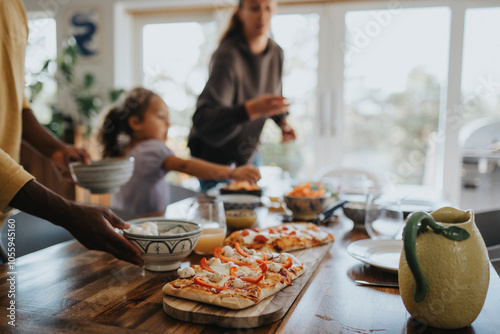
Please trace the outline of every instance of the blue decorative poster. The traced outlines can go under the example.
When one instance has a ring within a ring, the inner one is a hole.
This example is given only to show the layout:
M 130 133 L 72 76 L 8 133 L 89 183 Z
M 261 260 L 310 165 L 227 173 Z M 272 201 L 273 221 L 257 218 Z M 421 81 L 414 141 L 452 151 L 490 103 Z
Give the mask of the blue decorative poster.
M 100 55 L 101 50 L 101 34 L 100 17 L 101 15 L 99 6 L 88 6 L 86 7 L 75 8 L 68 10 L 66 20 L 68 27 L 67 36 L 74 36 L 77 44 L 81 51 L 83 57 L 89 59 Z

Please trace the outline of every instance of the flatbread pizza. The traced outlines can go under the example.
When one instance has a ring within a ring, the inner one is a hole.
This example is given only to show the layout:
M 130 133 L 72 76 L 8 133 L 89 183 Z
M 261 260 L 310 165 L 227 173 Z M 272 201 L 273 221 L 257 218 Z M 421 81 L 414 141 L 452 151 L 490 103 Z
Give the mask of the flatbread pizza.
M 334 241 L 334 235 L 323 230 L 313 223 L 287 223 L 280 225 L 261 229 L 257 228 L 240 230 L 232 233 L 225 239 L 224 245 L 234 246 L 237 242 L 242 247 L 259 251 L 286 252 L 314 247 Z
M 286 286 L 291 285 L 293 280 L 300 276 L 306 271 L 306 267 L 292 255 L 287 253 L 260 252 L 240 246 L 236 242 L 234 248 L 227 246 L 215 249 L 213 258 L 208 259 L 202 258 L 199 265 L 193 265 L 178 270 L 179 278 L 166 284 L 163 288 L 163 292 L 168 295 L 233 309 L 242 309 L 256 304 L 268 297 L 275 294 Z

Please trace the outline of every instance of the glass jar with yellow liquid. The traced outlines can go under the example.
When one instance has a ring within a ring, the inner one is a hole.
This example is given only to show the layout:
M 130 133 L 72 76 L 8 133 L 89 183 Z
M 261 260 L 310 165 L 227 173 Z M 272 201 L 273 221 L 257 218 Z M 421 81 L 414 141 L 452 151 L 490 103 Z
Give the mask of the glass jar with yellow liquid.
M 202 233 L 194 249 L 197 254 L 204 255 L 211 255 L 214 249 L 221 246 L 225 238 L 227 229 L 226 227 L 225 214 L 223 204 L 220 200 L 215 200 L 204 198 L 196 198 L 187 211 L 187 220 L 199 223 L 202 227 Z

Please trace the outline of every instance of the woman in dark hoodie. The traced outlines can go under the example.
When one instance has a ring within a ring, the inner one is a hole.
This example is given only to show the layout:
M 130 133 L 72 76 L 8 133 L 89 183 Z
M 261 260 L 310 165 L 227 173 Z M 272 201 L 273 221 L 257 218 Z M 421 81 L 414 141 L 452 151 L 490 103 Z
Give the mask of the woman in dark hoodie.
M 272 118 L 281 129 L 284 141 L 295 140 L 295 132 L 288 124 L 285 118 L 288 106 L 282 92 L 283 50 L 269 37 L 270 31 L 271 19 L 277 8 L 276 0 L 240 0 L 239 5 L 232 18 L 229 26 L 211 60 L 209 79 L 198 100 L 188 144 L 192 156 L 216 163 L 236 166 L 240 166 L 252 161 L 256 154 L 262 129 L 267 118 Z M 218 181 L 214 180 L 200 180 L 201 188 L 205 191 L 215 185 Z

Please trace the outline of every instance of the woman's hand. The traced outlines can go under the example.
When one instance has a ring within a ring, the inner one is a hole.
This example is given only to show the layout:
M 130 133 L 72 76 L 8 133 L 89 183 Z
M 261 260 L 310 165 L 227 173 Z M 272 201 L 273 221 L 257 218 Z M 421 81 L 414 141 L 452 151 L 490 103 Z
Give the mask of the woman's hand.
M 129 228 L 130 224 L 126 223 L 114 214 L 109 208 L 90 205 L 79 204 L 68 200 L 58 195 L 33 179 L 24 185 L 16 194 L 9 204 L 11 207 L 19 209 L 25 212 L 49 221 L 68 230 L 79 242 L 89 249 L 104 251 L 110 253 L 119 259 L 133 263 L 142 266 L 141 251 L 123 236 L 115 231 L 114 228 L 118 228 L 122 229 Z
M 250 119 L 251 120 L 262 117 L 268 117 L 282 114 L 286 112 L 289 106 L 285 101 L 286 100 L 283 96 L 270 94 L 265 94 L 247 101 L 245 104 L 245 108 Z
M 85 149 L 79 148 L 73 146 L 67 145 L 62 148 L 56 151 L 50 156 L 57 168 L 66 179 L 72 180 L 71 175 L 69 169 L 69 162 L 82 161 L 86 164 L 90 164 L 91 160 L 89 153 Z
M 58 217 L 57 224 L 65 228 L 82 244 L 88 249 L 108 252 L 117 258 L 140 266 L 144 264 L 141 258 L 141 251 L 122 235 L 116 232 L 114 228 L 125 229 L 130 227 L 130 224 L 124 222 L 112 212 L 109 208 L 87 205 L 72 204 L 64 217 Z
M 237 167 L 231 172 L 230 177 L 232 179 L 245 181 L 249 181 L 251 183 L 256 183 L 261 177 L 259 170 L 255 166 L 247 164 L 243 166 Z

